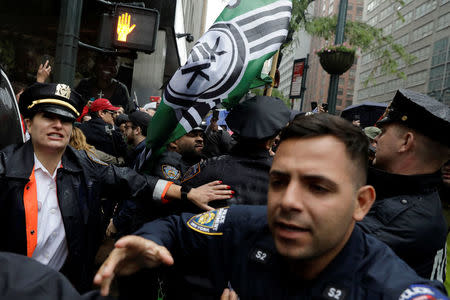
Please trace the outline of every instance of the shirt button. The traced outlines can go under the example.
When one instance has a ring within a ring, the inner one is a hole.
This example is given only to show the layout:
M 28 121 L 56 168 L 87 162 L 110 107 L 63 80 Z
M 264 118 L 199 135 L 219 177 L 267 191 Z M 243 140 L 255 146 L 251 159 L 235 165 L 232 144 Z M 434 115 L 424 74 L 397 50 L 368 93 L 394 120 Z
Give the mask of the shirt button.
M 49 254 L 50 253 L 46 252 L 45 251 L 44 256 L 47 260 L 49 258 Z
M 56 208 L 55 210 L 54 208 L 50 210 L 51 215 L 52 214 L 55 214 L 56 212 Z
M 405 199 L 402 199 L 401 202 L 402 204 L 406 204 L 409 202 Z

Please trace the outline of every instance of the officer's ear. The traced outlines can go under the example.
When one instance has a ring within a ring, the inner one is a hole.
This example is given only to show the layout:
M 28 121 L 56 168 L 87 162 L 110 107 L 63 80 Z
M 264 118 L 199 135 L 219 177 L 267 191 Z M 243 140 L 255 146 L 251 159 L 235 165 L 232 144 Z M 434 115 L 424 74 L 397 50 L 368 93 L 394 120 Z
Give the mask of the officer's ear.
M 168 150 L 173 151 L 177 151 L 178 147 L 176 143 L 174 142 L 170 142 L 167 146 Z
M 28 132 L 32 131 L 30 130 L 32 122 L 33 121 L 29 118 L 25 118 L 24 121 Z
M 356 206 L 353 215 L 353 219 L 356 221 L 361 221 L 368 212 L 370 209 L 376 197 L 375 189 L 371 186 L 370 185 L 366 185 L 361 187 L 360 187 L 357 192 L 356 199 Z

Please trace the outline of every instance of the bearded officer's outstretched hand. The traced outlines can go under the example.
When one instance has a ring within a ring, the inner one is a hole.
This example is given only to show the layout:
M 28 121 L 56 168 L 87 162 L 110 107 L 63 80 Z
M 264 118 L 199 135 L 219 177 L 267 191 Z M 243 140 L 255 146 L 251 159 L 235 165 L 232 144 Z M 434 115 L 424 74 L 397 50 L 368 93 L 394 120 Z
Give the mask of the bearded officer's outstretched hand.
M 115 244 L 115 248 L 110 254 L 106 260 L 102 265 L 94 278 L 94 284 L 99 285 L 101 289 L 101 295 L 106 296 L 109 294 L 111 283 L 115 275 L 130 275 L 145 267 L 149 268 L 153 268 L 163 264 L 168 265 L 172 265 L 174 262 L 173 258 L 169 251 L 164 247 L 144 238 L 137 236 L 129 235 L 118 240 Z

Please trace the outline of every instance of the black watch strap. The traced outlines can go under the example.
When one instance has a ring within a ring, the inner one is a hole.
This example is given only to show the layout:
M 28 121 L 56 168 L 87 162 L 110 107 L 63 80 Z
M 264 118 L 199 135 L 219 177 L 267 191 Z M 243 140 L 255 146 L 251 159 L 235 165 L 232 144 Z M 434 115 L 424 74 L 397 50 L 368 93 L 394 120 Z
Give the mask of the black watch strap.
M 188 200 L 187 195 L 190 191 L 193 188 L 186 186 L 183 185 L 181 188 L 181 199 L 182 201 L 186 201 Z

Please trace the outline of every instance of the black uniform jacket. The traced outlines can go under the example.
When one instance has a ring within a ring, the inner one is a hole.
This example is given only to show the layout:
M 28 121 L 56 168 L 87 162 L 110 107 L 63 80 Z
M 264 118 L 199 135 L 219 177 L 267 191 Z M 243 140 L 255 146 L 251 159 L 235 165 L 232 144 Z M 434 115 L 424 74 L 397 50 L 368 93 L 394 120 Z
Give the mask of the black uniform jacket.
M 210 158 L 199 164 L 195 165 L 184 175 L 182 184 L 192 187 L 196 187 L 215 180 L 221 180 L 225 184 L 229 185 L 235 193 L 232 198 L 226 201 L 213 201 L 208 204 L 214 207 L 221 207 L 233 204 L 264 205 L 267 203 L 267 194 L 269 179 L 269 173 L 273 159 L 267 150 L 254 150 L 241 148 L 237 145 L 232 150 L 230 155 L 224 155 L 217 157 Z
M 374 185 L 376 192 L 376 200 L 366 217 L 358 224 L 365 232 L 373 235 L 391 247 L 397 255 L 410 265 L 419 275 L 425 278 L 436 279 L 443 281 L 445 279 L 446 253 L 445 249 L 447 232 L 447 226 L 442 211 L 441 201 L 438 192 L 438 188 L 441 181 L 440 173 L 424 175 L 415 175 L 409 176 L 387 173 L 371 167 L 369 171 L 368 184 Z
M 420 278 L 410 267 L 395 255 L 391 249 L 373 237 L 364 233 L 356 226 L 347 244 L 341 251 L 316 279 L 309 281 L 298 279 L 290 270 L 291 264 L 278 255 L 267 222 L 266 206 L 251 206 L 237 205 L 197 215 L 185 213 L 180 216 L 174 216 L 148 223 L 136 233 L 168 248 L 174 257 L 175 265 L 189 260 L 196 272 L 203 273 L 211 282 L 212 299 L 218 299 L 224 288 L 231 286 L 241 299 L 333 299 L 338 300 L 359 299 L 413 299 L 418 295 L 436 296 L 428 299 L 448 299 L 442 294 L 446 291 L 441 283 Z M 189 299 L 190 290 L 181 290 L 184 299 Z
M 7 300 L 77 300 L 112 299 L 112 298 L 99 296 L 99 290 L 92 291 L 81 296 L 64 276 L 58 272 L 34 260 L 21 255 L 5 252 L 0 252 L 0 299 Z
M 127 146 L 121 133 L 117 130 L 113 129 L 113 126 L 105 122 L 100 118 L 95 118 L 80 124 L 79 127 L 82 131 L 86 137 L 87 143 L 95 147 L 95 148 L 115 157 L 126 157 L 127 153 Z
M 143 176 L 127 168 L 121 168 L 106 164 L 97 159 L 89 157 L 85 151 L 78 151 L 68 146 L 62 158 L 62 167 L 57 170 L 56 182 L 57 188 L 57 196 L 64 224 L 69 253 L 64 267 L 65 273 L 78 289 L 83 291 L 90 287 L 92 283 L 93 261 L 99 245 L 102 240 L 100 206 L 100 196 L 105 188 L 116 188 L 128 196 L 151 195 L 158 179 L 147 176 Z M 31 140 L 22 145 L 11 145 L 0 151 L 0 236 L 0 251 L 6 251 L 26 255 L 27 247 L 24 206 L 23 201 L 24 187 L 28 183 L 34 164 L 33 148 Z

